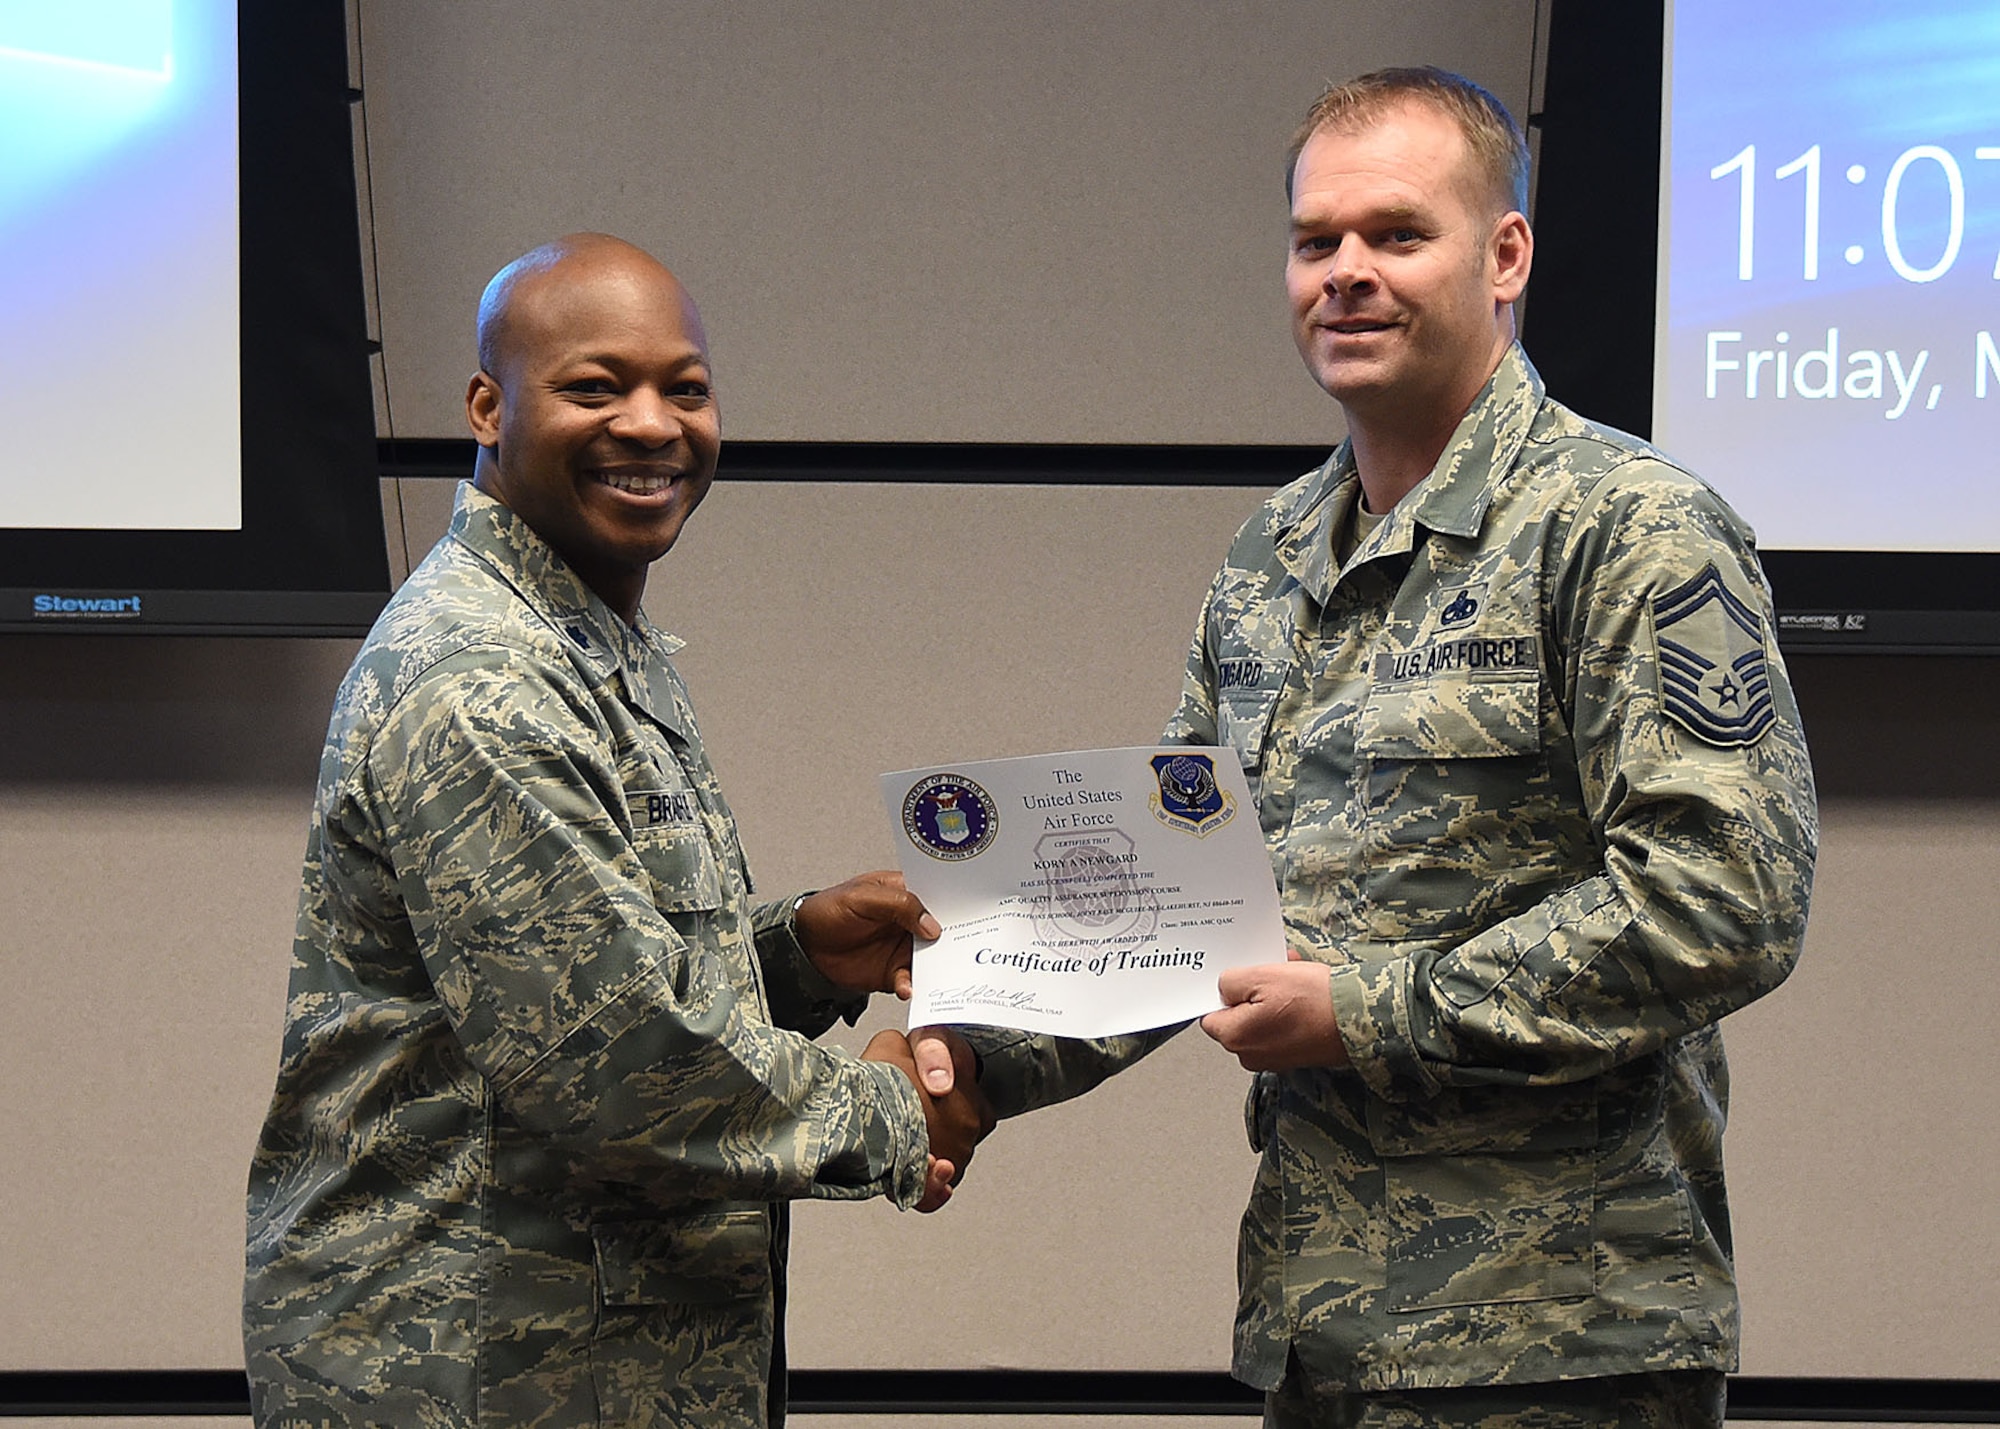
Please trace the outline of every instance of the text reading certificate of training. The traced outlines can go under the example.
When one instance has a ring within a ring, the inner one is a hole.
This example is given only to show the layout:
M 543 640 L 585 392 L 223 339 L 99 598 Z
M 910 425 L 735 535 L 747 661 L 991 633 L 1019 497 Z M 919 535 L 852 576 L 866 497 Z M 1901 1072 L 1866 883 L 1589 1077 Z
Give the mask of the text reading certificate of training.
M 962 764 L 886 774 L 880 780 L 904 877 L 944 928 L 936 943 L 918 943 L 909 1024 L 974 1023 L 1078 1037 L 1102 1037 L 1185 1021 L 1221 1007 L 1216 978 L 1224 967 L 1284 961 L 1286 946 L 1271 866 L 1245 782 L 1232 752 L 1210 747 L 1160 747 L 1087 751 Z

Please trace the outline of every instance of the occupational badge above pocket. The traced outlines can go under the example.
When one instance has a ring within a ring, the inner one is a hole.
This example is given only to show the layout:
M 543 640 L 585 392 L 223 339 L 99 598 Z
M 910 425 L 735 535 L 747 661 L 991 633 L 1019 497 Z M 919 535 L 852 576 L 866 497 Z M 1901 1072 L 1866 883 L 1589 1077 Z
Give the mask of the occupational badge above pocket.
M 1755 745 L 1775 723 L 1764 624 L 1757 609 L 1733 590 L 1712 562 L 1690 580 L 1650 599 L 1658 661 L 1659 691 L 1665 714 L 1700 740 L 1723 748 Z

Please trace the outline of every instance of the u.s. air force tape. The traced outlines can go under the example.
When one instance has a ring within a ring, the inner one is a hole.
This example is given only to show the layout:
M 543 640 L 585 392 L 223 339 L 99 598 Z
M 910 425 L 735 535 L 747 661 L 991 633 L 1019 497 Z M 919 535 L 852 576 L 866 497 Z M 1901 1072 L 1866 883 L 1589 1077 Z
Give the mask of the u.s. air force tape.
M 1537 669 L 1539 643 L 1534 635 L 1492 637 L 1469 636 L 1437 640 L 1409 650 L 1378 654 L 1375 675 L 1378 683 L 1401 683 L 1443 673 L 1500 674 Z

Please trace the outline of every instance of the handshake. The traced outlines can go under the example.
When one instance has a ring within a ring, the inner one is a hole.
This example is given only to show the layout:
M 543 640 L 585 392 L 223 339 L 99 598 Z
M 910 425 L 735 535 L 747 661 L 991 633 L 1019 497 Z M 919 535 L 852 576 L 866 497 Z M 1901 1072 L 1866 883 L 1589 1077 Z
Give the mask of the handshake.
M 798 900 L 792 914 L 799 944 L 817 970 L 835 986 L 849 993 L 889 992 L 907 1001 L 912 991 L 910 970 L 915 936 L 934 940 L 942 931 L 934 918 L 906 888 L 900 873 L 881 871 L 859 875 Z M 926 1188 L 915 1209 L 928 1212 L 942 1207 L 971 1159 L 975 1144 L 992 1130 L 996 1118 L 977 1085 L 976 1060 L 970 1046 L 949 1028 L 920 1028 L 914 1042 L 897 1030 L 878 1033 L 867 1045 L 862 1059 L 897 1066 L 910 1080 L 924 1106 L 930 1151 Z
M 1330 967 L 1290 951 L 1286 962 L 1223 969 L 1216 984 L 1223 1007 L 1200 1018 L 1203 1030 L 1249 1072 L 1347 1066 L 1349 1058 L 1329 993 Z M 812 963 L 834 986 L 848 993 L 888 992 L 909 999 L 914 938 L 937 939 L 942 929 L 896 872 L 866 873 L 801 899 L 793 910 L 798 942 Z M 873 1037 L 862 1058 L 896 1066 L 909 1078 L 924 1107 L 931 1151 L 926 1187 L 916 1209 L 933 1212 L 948 1200 L 977 1144 L 994 1127 L 995 1115 L 978 1085 L 978 1066 L 972 1048 L 950 1027 L 922 1027 L 908 1035 L 888 1030 Z
M 901 1032 L 887 1029 L 872 1037 L 861 1058 L 895 1066 L 909 1078 L 924 1106 L 930 1150 L 925 1192 L 914 1208 L 929 1213 L 944 1205 L 973 1155 L 974 1146 L 994 1128 L 995 1115 L 977 1084 L 975 1055 L 963 1038 L 949 1028 L 931 1027 L 918 1030 L 915 1044 Z

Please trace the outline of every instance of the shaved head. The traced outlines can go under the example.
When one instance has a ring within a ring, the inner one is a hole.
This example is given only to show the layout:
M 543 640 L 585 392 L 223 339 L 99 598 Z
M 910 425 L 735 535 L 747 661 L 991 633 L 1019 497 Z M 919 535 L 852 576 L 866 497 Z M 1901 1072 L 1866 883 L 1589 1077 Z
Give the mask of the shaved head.
M 514 350 L 519 310 L 546 278 L 562 273 L 590 276 L 619 269 L 665 280 L 677 288 L 681 286 L 668 269 L 644 249 L 611 235 L 587 232 L 565 236 L 528 251 L 498 270 L 484 289 L 477 311 L 477 351 L 480 368 L 496 376 Z

